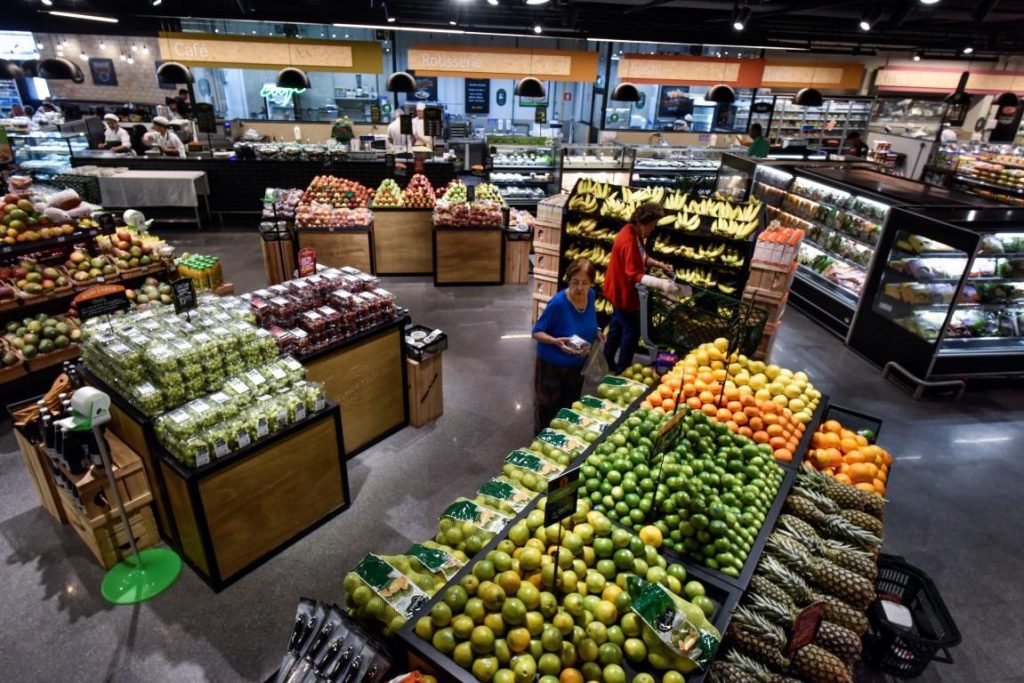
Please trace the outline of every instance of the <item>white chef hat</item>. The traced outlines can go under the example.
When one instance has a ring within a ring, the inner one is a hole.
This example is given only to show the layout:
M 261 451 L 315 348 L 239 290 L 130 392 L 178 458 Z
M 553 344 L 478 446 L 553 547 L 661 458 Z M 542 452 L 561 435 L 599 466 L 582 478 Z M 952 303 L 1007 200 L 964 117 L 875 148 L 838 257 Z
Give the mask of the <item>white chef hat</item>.
M 117 122 L 120 120 L 119 119 L 116 115 L 111 113 L 108 113 L 104 115 L 103 119 L 106 121 L 112 121 Z
M 161 116 L 157 116 L 153 118 L 152 123 L 155 125 L 160 125 L 168 128 L 170 124 L 168 118 Z
M 417 102 L 416 109 L 418 111 L 424 111 L 426 107 L 426 105 L 422 102 L 418 103 Z

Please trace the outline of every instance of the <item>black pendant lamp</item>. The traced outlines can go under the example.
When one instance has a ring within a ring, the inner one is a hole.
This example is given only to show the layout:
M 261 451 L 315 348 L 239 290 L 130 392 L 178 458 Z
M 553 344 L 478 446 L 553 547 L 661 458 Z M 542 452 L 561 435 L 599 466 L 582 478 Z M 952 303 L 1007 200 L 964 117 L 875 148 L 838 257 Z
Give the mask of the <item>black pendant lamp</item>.
M 627 82 L 621 82 L 616 86 L 609 99 L 616 101 L 631 102 L 639 102 L 642 98 L 640 91 L 634 84 Z
M 735 91 L 731 86 L 724 84 L 720 84 L 711 88 L 705 96 L 706 100 L 715 102 L 719 104 L 732 104 L 736 99 L 736 95 Z
M 821 92 L 814 88 L 803 88 L 797 92 L 793 101 L 793 105 L 808 107 L 821 107 L 823 104 L 823 97 Z
M 158 68 L 157 73 L 158 80 L 165 83 L 186 84 L 194 82 L 194 78 L 190 69 L 186 66 L 177 62 L 165 62 Z
M 388 79 L 386 85 L 386 89 L 390 92 L 395 92 L 414 93 L 416 90 L 416 82 L 412 75 L 407 72 L 402 71 L 393 73 Z
M 14 62 L 0 59 L 0 79 L 10 80 L 14 80 L 19 78 L 23 78 L 25 74 L 20 66 Z
M 54 57 L 41 60 L 38 66 L 38 77 L 50 80 L 70 80 L 76 83 L 80 83 L 84 82 L 84 75 L 78 65 L 68 59 L 61 57 Z
M 1012 92 L 1004 92 L 995 98 L 995 103 L 999 108 L 1010 107 L 1017 108 L 1020 104 L 1020 97 Z
M 514 91 L 517 96 L 533 98 L 542 98 L 546 97 L 546 91 L 542 83 L 536 78 L 530 76 L 524 78 L 517 83 Z
M 276 86 L 280 88 L 288 88 L 298 90 L 308 89 L 310 86 L 310 81 L 308 76 L 303 70 L 293 67 L 288 67 L 281 70 L 278 75 L 276 81 Z
M 40 60 L 36 59 L 22 61 L 21 67 L 25 77 L 29 78 L 38 77 L 38 73 Z

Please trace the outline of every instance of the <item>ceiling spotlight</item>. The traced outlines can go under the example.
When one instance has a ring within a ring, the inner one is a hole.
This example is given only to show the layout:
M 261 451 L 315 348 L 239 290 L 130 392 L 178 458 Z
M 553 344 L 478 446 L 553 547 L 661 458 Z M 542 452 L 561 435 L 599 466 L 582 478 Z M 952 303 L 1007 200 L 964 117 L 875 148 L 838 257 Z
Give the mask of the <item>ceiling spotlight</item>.
M 36 44 L 36 48 L 37 50 L 41 50 L 44 49 L 44 46 L 42 42 L 41 41 L 37 41 Z
M 543 29 L 540 24 L 536 24 L 533 28 L 534 33 L 539 34 L 543 33 Z
M 743 31 L 751 16 L 751 7 L 744 5 L 745 6 L 734 5 L 732 24 L 735 31 Z
M 882 18 L 882 11 L 878 9 L 874 9 L 867 12 L 862 18 L 859 23 L 859 27 L 861 30 L 866 32 L 871 30 Z
M 965 46 L 962 51 L 964 55 L 969 55 L 973 53 L 975 49 L 971 46 Z
M 105 42 L 103 39 L 101 39 L 99 45 L 99 49 L 103 50 L 106 47 Z
M 455 20 L 449 20 L 449 22 L 448 23 L 453 26 L 457 25 L 457 21 Z
M 42 4 L 45 6 L 52 6 L 53 3 L 52 0 L 41 0 Z
M 551 0 L 526 0 L 525 4 L 528 5 L 541 5 L 546 4 Z
M 923 51 L 918 51 L 914 53 L 913 57 L 913 61 L 917 62 L 922 60 L 923 55 Z
M 860 29 L 863 31 L 871 31 L 871 23 L 866 19 L 862 19 L 859 24 Z
M 129 56 L 127 60 L 127 63 L 130 64 L 134 64 L 135 61 L 133 57 Z
M 82 59 L 84 61 L 88 59 L 88 58 L 87 54 L 83 51 L 81 52 L 80 53 L 80 59 Z
M 151 6 L 156 7 L 162 4 L 162 0 L 151 0 Z
M 131 51 L 135 53 L 138 49 L 137 45 L 134 43 L 132 43 L 131 47 Z
M 488 4 L 494 6 L 498 6 L 499 4 L 499 0 L 487 0 Z
M 933 5 L 937 4 L 941 1 L 939 0 L 920 0 L 920 3 L 926 5 Z
M 142 48 L 143 52 L 144 52 L 148 53 L 149 51 L 148 44 L 144 44 Z
M 123 62 L 127 60 L 127 58 L 123 51 L 118 58 Z

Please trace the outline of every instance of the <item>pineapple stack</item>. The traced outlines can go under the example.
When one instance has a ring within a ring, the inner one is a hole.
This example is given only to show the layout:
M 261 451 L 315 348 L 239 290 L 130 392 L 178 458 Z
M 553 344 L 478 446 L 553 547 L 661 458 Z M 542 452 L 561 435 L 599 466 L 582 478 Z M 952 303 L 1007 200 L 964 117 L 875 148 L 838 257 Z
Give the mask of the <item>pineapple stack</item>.
M 861 657 L 861 639 L 868 625 L 864 612 L 875 598 L 877 559 L 883 525 L 884 499 L 809 471 L 803 471 L 789 495 L 743 601 L 732 616 L 724 655 L 713 664 L 711 680 L 721 683 L 756 681 L 779 683 L 795 678 L 813 683 L 852 683 L 852 665 Z M 817 602 L 825 603 L 824 617 L 812 643 L 790 653 L 787 636 L 802 608 Z

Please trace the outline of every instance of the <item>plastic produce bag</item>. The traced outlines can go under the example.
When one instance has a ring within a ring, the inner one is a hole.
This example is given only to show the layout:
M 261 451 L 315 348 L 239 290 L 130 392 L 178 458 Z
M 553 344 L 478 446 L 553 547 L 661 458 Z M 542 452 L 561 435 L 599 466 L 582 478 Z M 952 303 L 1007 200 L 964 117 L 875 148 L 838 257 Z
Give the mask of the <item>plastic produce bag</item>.
M 632 600 L 631 609 L 642 619 L 644 626 L 643 639 L 650 651 L 650 662 L 657 669 L 674 668 L 686 673 L 696 668 L 705 669 L 713 660 L 721 640 L 721 634 L 707 620 L 702 610 L 658 585 L 631 575 L 627 580 L 627 590 Z
M 609 370 L 607 362 L 604 355 L 604 343 L 600 342 L 592 345 L 587 360 L 582 370 L 584 378 L 583 393 L 594 393 L 604 377 L 609 374 Z

